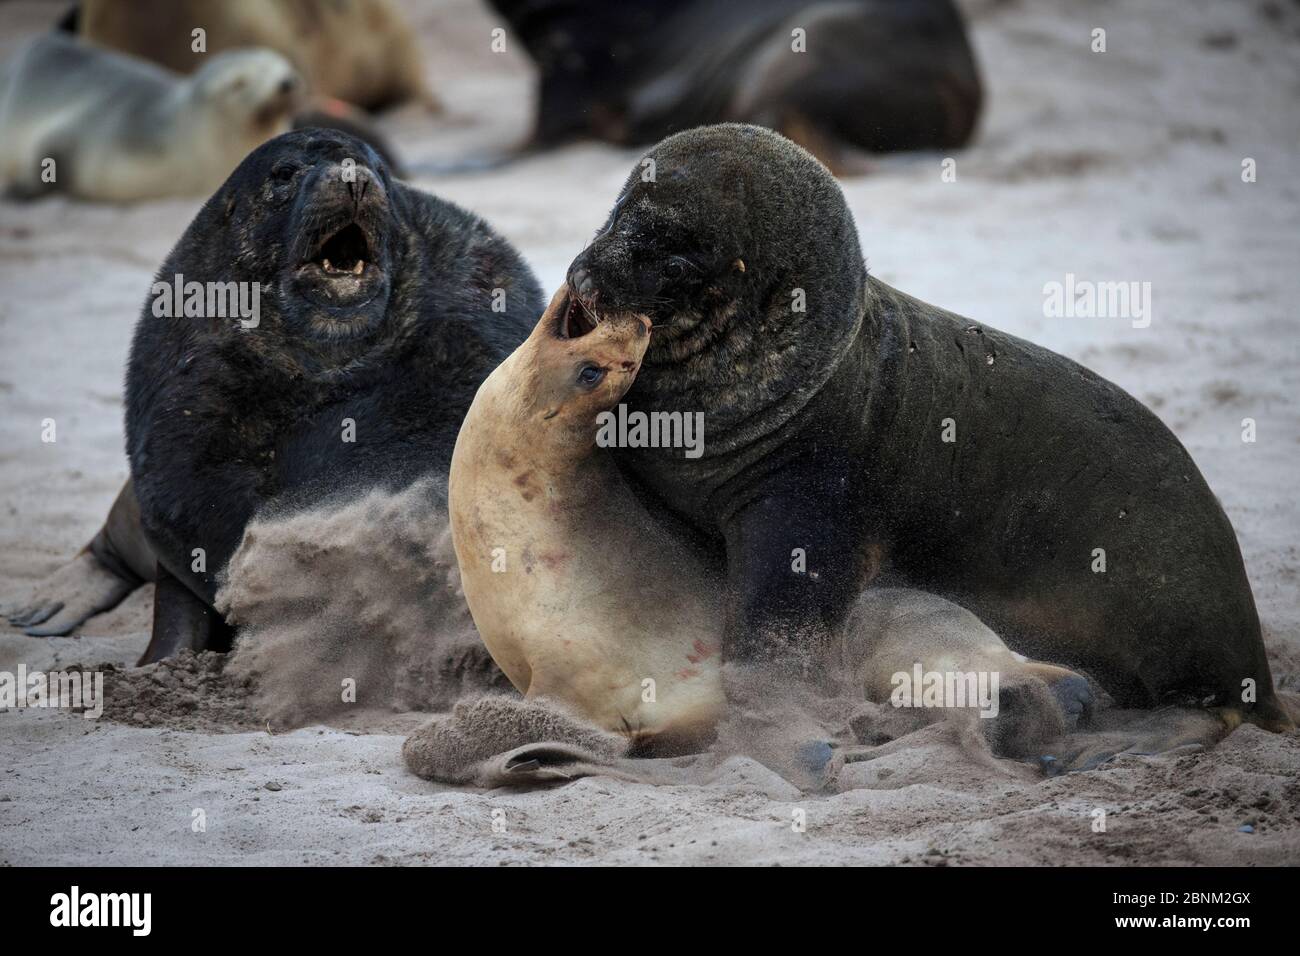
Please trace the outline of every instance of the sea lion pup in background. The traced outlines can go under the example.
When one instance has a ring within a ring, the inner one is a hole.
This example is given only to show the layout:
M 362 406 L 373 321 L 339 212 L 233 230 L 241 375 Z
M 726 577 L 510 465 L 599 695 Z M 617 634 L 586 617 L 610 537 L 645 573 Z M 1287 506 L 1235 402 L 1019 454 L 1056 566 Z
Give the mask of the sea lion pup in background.
M 547 698 L 600 728 L 627 736 L 635 753 L 662 755 L 698 749 L 712 739 L 724 706 L 720 648 L 723 626 L 723 571 L 696 550 L 689 535 L 651 512 L 623 476 L 609 450 L 597 447 L 601 416 L 615 407 L 635 379 L 651 335 L 645 315 L 605 311 L 595 326 L 584 319 L 577 299 L 561 288 L 528 339 L 493 371 L 480 388 L 460 430 L 451 464 L 447 504 L 463 589 L 480 636 L 497 664 L 528 699 Z M 845 698 L 886 703 L 895 691 L 894 676 L 920 664 L 926 671 L 998 672 L 1005 682 L 986 703 L 1012 705 L 999 724 L 986 725 L 999 752 L 1015 755 L 1060 735 L 1080 714 L 1063 712 L 1045 687 L 1083 678 L 1018 657 L 970 613 L 936 596 L 899 589 L 872 589 L 857 603 L 853 624 L 825 649 L 825 666 Z M 766 754 L 778 766 L 795 754 Z
M 253 323 L 239 316 L 159 316 L 157 295 L 147 299 L 134 336 L 127 373 L 126 430 L 131 479 L 94 543 L 12 620 L 48 634 L 66 633 L 125 594 L 154 556 L 157 581 L 152 638 L 142 663 L 186 649 L 224 649 L 230 637 L 212 608 L 218 578 L 254 515 L 377 488 L 397 491 L 426 475 L 445 475 L 461 421 L 482 379 L 524 338 L 543 306 L 538 285 L 516 251 L 480 219 L 449 203 L 396 182 L 366 144 L 331 130 L 289 132 L 252 153 L 203 207 L 159 271 L 159 283 L 258 284 L 261 308 Z
M 81 44 L 62 35 L 49 34 L 29 42 L 0 71 L 0 184 L 16 196 L 31 197 L 56 191 L 92 200 L 131 201 L 156 197 L 206 194 L 218 186 L 248 152 L 287 129 L 303 95 L 302 79 L 286 59 L 272 50 L 235 50 L 210 58 L 196 74 L 186 78 L 139 60 Z
M 422 59 L 410 25 L 390 0 L 129 0 L 82 0 L 62 25 L 93 44 L 132 54 L 186 74 L 199 69 L 212 54 L 238 47 L 267 47 L 284 55 L 300 70 L 313 94 L 336 98 L 369 110 L 377 110 L 414 99 L 435 110 L 442 108 L 425 83 Z M 196 51 L 193 30 L 204 29 L 204 48 Z
M 702 456 L 687 459 L 680 448 L 620 448 L 620 464 L 654 500 L 707 535 L 727 564 L 725 661 L 800 669 L 841 622 L 863 588 L 877 578 L 940 594 L 973 611 L 1016 652 L 1091 674 L 1121 706 L 1213 705 L 1274 730 L 1293 726 L 1274 690 L 1249 583 L 1231 525 L 1185 449 L 1156 416 L 1118 387 L 1056 353 L 911 298 L 867 275 L 851 212 L 833 176 L 809 153 L 771 130 L 724 124 L 676 134 L 652 149 L 654 178 L 638 162 L 596 238 L 572 263 L 567 282 L 587 314 L 639 313 L 651 317 L 656 330 L 626 403 L 632 411 L 703 412 L 707 433 Z M 1094 572 L 1098 548 L 1105 550 L 1106 571 Z
M 805 146 L 839 174 L 865 169 L 862 153 L 963 147 L 973 133 L 983 100 L 979 75 L 962 17 L 951 0 L 847 0 L 822 4 L 801 0 L 760 0 L 738 5 L 730 0 L 649 0 L 612 4 L 596 0 L 490 0 L 521 39 L 538 66 L 541 77 L 533 142 L 547 147 L 584 135 L 622 144 L 650 144 L 678 130 L 725 121 L 750 122 L 774 128 Z

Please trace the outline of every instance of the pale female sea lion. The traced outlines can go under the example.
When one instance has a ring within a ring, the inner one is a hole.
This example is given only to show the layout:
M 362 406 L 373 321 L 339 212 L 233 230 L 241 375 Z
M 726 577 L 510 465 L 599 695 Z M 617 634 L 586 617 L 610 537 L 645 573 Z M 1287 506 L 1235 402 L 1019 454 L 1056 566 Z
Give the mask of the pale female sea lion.
M 626 731 L 634 740 L 689 741 L 712 729 L 723 700 L 718 666 L 721 608 L 712 576 L 687 543 L 649 521 L 608 457 L 596 453 L 596 415 L 615 406 L 632 382 L 649 339 L 648 321 L 629 313 L 610 316 L 582 337 L 574 337 L 565 293 L 558 294 L 528 339 L 487 378 L 470 407 L 453 451 L 449 485 L 451 527 L 466 598 L 486 647 L 514 685 L 529 697 L 546 696 L 565 700 L 602 728 Z
M 245 155 L 265 141 L 288 130 L 302 93 L 302 78 L 283 56 L 266 48 L 234 51 L 211 57 L 195 75 L 185 78 L 148 63 L 52 34 L 39 37 L 21 49 L 0 74 L 0 188 L 25 198 L 56 192 L 93 200 L 124 201 L 208 193 L 220 185 Z
M 83 0 L 65 25 L 88 42 L 141 57 L 182 73 L 200 70 L 212 55 L 243 47 L 265 47 L 281 53 L 301 72 L 312 92 L 376 111 L 414 98 L 435 112 L 442 108 L 425 83 L 423 63 L 413 29 L 391 0 Z M 196 49 L 194 31 L 203 29 L 203 48 Z

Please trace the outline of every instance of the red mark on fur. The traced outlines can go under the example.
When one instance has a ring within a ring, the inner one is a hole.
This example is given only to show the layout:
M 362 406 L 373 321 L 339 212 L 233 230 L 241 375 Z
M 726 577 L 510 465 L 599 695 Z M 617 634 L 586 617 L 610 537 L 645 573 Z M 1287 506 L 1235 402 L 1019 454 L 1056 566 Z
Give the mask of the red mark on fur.
M 686 655 L 688 661 L 693 664 L 697 664 L 710 657 L 716 652 L 715 649 L 706 644 L 699 639 L 696 639 L 693 646 L 695 653 Z

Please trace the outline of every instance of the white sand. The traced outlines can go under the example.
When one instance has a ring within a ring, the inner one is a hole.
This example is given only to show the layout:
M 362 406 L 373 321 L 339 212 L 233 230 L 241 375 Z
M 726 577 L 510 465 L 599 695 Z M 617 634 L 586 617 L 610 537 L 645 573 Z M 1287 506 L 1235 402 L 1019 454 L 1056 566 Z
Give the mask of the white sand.
M 1300 426 L 1295 305 L 1300 287 L 1300 118 L 1294 104 L 1300 77 L 1300 11 L 1281 3 L 1276 24 L 1251 5 L 1199 0 L 1125 0 L 1088 13 L 1065 0 L 969 4 L 991 104 L 976 146 L 957 156 L 957 182 L 941 183 L 939 155 L 886 158 L 872 176 L 845 184 L 874 273 L 910 293 L 1075 357 L 1150 404 L 1179 435 L 1221 498 L 1241 540 L 1279 685 L 1300 691 L 1296 471 Z M 442 789 L 406 774 L 399 757 L 401 720 L 350 723 L 389 732 L 360 733 L 314 727 L 286 734 L 201 732 L 89 720 L 61 712 L 0 712 L 0 863 L 733 863 L 1300 863 L 1300 740 L 1244 727 L 1209 754 L 1122 758 L 1098 771 L 1045 780 L 1016 763 L 980 770 L 937 727 L 903 737 L 889 752 L 855 769 L 863 788 L 830 797 L 804 797 L 760 766 L 736 759 L 706 787 L 652 787 L 596 778 L 530 794 Z M 0 593 L 6 595 L 54 569 L 95 532 L 123 479 L 121 380 L 131 331 L 151 275 L 199 205 L 198 199 L 111 208 L 58 201 L 0 207 Z M 485 173 L 414 180 L 484 216 L 521 249 L 549 291 L 601 220 L 637 154 L 588 144 Z M 501 148 L 526 131 L 528 71 L 516 54 L 487 53 L 489 18 L 467 0 L 430 12 L 409 4 L 430 56 L 430 76 L 460 119 L 440 125 L 407 111 L 386 124 L 399 150 L 412 165 Z M 152 591 L 145 587 L 75 638 L 44 640 L 0 630 L 0 671 L 61 661 L 132 661 L 146 643 Z M 1045 319 L 1042 286 L 1069 273 L 1088 280 L 1152 282 L 1155 320 L 1144 330 L 1118 319 Z M 0 55 L 61 12 L 61 2 L 0 5 Z M 1090 30 L 1106 27 L 1109 52 L 1089 52 Z M 1242 157 L 1258 161 L 1258 183 L 1240 181 Z M 58 443 L 39 441 L 43 418 L 57 420 Z M 1240 441 L 1244 417 L 1258 422 L 1258 442 Z M 806 810 L 807 832 L 791 830 L 794 809 Z M 206 811 L 206 833 L 191 831 L 194 809 Z M 1106 833 L 1093 832 L 1094 810 L 1107 811 Z M 504 832 L 493 832 L 493 811 L 504 811 Z

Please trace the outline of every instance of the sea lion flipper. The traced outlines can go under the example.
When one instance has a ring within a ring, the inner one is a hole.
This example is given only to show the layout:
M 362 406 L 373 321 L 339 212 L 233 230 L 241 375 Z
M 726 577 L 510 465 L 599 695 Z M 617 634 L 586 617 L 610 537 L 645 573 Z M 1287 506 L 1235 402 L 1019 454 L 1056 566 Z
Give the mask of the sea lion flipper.
M 68 635 L 91 617 L 116 606 L 140 583 L 123 579 L 106 567 L 89 550 L 83 550 L 71 561 L 61 567 L 38 586 L 28 604 L 9 613 L 10 623 L 23 628 L 26 634 L 39 637 Z
M 87 546 L 38 585 L 28 597 L 2 609 L 12 625 L 22 627 L 29 636 L 61 636 L 69 634 L 91 617 L 115 607 L 141 584 L 153 577 L 154 556 L 140 524 L 139 510 L 129 478 L 115 501 L 103 526 Z
M 232 632 L 219 613 L 205 603 L 159 564 L 157 570 L 153 623 L 150 642 L 137 664 L 144 665 L 174 656 L 183 650 L 224 652 L 230 649 Z

